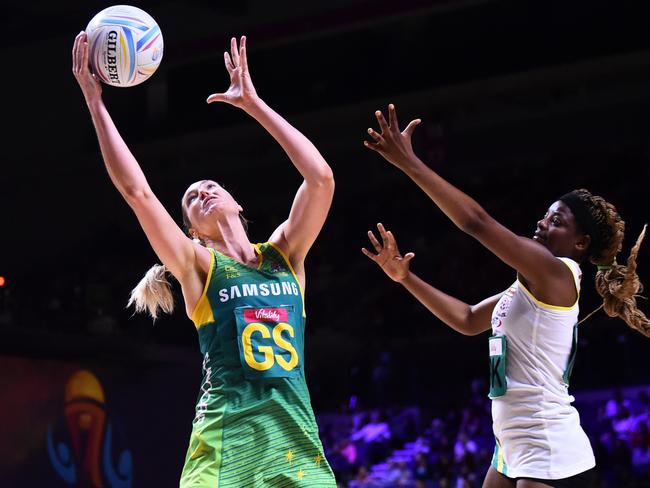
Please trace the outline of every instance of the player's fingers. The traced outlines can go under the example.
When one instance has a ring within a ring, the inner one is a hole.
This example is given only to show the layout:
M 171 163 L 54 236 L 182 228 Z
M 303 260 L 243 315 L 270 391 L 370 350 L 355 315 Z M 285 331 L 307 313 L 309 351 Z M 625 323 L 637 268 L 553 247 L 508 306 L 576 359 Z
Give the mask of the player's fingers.
M 376 142 L 381 142 L 383 139 L 381 135 L 373 129 L 368 127 L 367 132 Z
M 399 126 L 396 114 L 395 106 L 391 103 L 388 107 L 389 115 L 389 119 L 390 127 L 395 130 L 399 132 Z
M 404 130 L 402 134 L 407 136 L 410 137 L 414 131 L 417 126 L 421 123 L 421 119 L 413 119 Z
M 384 116 L 381 111 L 377 110 L 375 114 L 383 134 L 387 129 L 388 131 L 388 124 L 385 119 Z
M 228 52 L 224 52 L 224 63 L 227 70 L 230 75 L 234 69 L 234 67 L 232 61 Z
M 378 256 L 372 253 L 366 249 L 365 248 L 361 248 L 362 253 L 372 260 L 376 262 L 377 262 L 378 258 Z
M 378 223 L 377 226 L 379 232 L 383 242 L 384 246 L 387 247 L 390 245 L 390 238 L 389 234 L 386 230 L 382 223 Z
M 226 101 L 226 95 L 223 93 L 216 93 L 209 96 L 208 96 L 206 101 L 209 105 L 209 103 Z
M 75 73 L 79 73 L 83 67 L 83 52 L 86 39 L 86 34 L 82 31 L 76 36 L 75 41 L 73 47 L 73 68 L 75 71 Z
M 76 71 L 77 63 L 77 54 L 79 42 L 79 38 L 81 34 L 78 34 L 75 39 L 72 50 L 73 71 Z
M 81 44 L 80 46 L 81 56 L 81 63 L 79 67 L 81 69 L 88 69 L 90 72 L 89 61 L 89 46 L 87 40 L 88 39 L 84 39 Z
M 365 147 L 374 151 L 381 153 L 381 148 L 380 148 L 378 143 L 372 143 L 368 141 L 364 140 L 363 143 Z
M 231 37 L 231 55 L 234 67 L 236 67 L 240 65 L 240 58 L 237 45 L 237 40 L 235 37 Z
M 368 231 L 368 237 L 375 250 L 379 253 L 382 251 L 382 246 L 379 242 L 375 236 L 372 231 Z
M 243 36 L 241 37 L 240 46 L 240 62 L 242 67 L 244 71 L 248 71 L 247 58 L 246 37 L 247 36 Z
M 401 255 L 397 246 L 396 240 L 394 236 L 391 231 L 386 231 L 386 245 L 390 250 L 396 254 L 401 256 Z

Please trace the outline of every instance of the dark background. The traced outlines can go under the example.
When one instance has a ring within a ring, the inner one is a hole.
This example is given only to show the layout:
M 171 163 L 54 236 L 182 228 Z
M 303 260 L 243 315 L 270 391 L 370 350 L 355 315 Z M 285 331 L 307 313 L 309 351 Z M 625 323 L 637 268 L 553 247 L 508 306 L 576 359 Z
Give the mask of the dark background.
M 514 280 L 514 272 L 453 226 L 405 176 L 362 145 L 375 111 L 395 102 L 402 124 L 416 117 L 424 119 L 413 139 L 418 154 L 450 181 L 477 199 L 498 220 L 521 235 L 531 235 L 539 218 L 560 194 L 584 186 L 615 204 L 628 226 L 622 261 L 648 218 L 650 79 L 650 5 L 643 1 L 520 1 L 508 0 L 269 2 L 242 0 L 233 3 L 204 1 L 146 1 L 134 3 L 159 21 L 166 47 L 161 67 L 149 80 L 133 88 L 104 87 L 104 100 L 166 209 L 180 222 L 180 198 L 189 184 L 204 177 L 220 181 L 245 208 L 252 242 L 264 241 L 285 218 L 300 179 L 277 144 L 249 117 L 231 106 L 204 103 L 210 93 L 226 90 L 229 81 L 221 58 L 231 36 L 248 35 L 250 70 L 259 95 L 314 142 L 334 169 L 337 187 L 331 214 L 308 259 L 306 360 L 315 412 L 338 411 L 355 394 L 364 405 L 406 404 L 437 405 L 453 401 L 472 379 L 487 377 L 486 336 L 467 338 L 449 330 L 359 252 L 367 244 L 366 231 L 381 221 L 396 234 L 402 250 L 417 253 L 411 269 L 434 285 L 471 304 L 503 290 Z M 176 312 L 155 322 L 125 309 L 128 293 L 156 258 L 132 214 L 106 176 L 88 113 L 70 68 L 73 38 L 107 2 L 4 1 L 2 57 L 3 155 L 0 172 L 0 274 L 7 280 L 0 292 L 0 354 L 8 357 L 143 369 L 176 368 L 199 385 L 201 360 L 195 331 L 179 305 Z M 600 312 L 583 327 L 572 388 L 579 390 L 648 383 L 648 340 Z M 582 317 L 600 303 L 592 285 L 594 269 L 584 265 Z M 650 253 L 646 244 L 638 255 L 641 280 L 650 283 Z M 195 398 L 193 392 L 173 398 L 188 413 Z M 190 412 L 177 430 L 189 429 Z M 4 419 L 12 416 L 5 403 L 0 410 Z

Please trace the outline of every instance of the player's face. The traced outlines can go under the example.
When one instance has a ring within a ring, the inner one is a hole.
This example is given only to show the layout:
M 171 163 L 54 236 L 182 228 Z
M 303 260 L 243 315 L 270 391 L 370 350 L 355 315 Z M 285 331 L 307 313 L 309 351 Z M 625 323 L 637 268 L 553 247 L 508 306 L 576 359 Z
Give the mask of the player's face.
M 229 192 L 215 182 L 210 180 L 204 180 L 190 185 L 183 196 L 182 205 L 193 227 L 201 227 L 203 222 L 215 220 L 229 214 L 238 215 L 242 209 Z
M 537 222 L 537 227 L 533 239 L 546 247 L 554 256 L 569 257 L 573 258 L 578 257 L 580 251 L 576 248 L 576 244 L 584 241 L 585 236 L 580 230 L 573 214 L 567 205 L 560 201 L 556 201 L 550 207 L 542 219 Z

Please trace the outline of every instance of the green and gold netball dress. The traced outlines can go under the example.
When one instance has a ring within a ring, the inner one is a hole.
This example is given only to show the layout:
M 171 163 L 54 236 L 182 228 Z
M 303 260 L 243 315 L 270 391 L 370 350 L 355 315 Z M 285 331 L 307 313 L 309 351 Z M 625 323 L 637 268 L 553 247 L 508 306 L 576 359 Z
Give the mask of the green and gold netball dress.
M 260 262 L 257 269 L 250 268 L 212 249 L 210 270 L 203 293 L 192 316 L 197 329 L 203 360 L 203 381 L 197 404 L 191 438 L 180 483 L 181 488 L 310 487 L 335 488 L 336 484 L 331 468 L 325 459 L 305 379 L 303 357 L 305 320 L 304 297 L 291 265 L 281 251 L 271 243 L 254 245 Z

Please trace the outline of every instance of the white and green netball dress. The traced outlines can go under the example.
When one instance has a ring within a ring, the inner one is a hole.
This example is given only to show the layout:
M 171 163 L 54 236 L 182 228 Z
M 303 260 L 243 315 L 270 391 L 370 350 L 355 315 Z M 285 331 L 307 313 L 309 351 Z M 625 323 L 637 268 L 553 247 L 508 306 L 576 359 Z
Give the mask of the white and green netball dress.
M 553 306 L 539 301 L 518 279 L 501 297 L 492 313 L 492 336 L 490 341 L 492 417 L 496 444 L 492 465 L 497 471 L 511 478 L 526 477 L 552 480 L 570 477 L 595 467 L 595 458 L 588 438 L 580 424 L 579 413 L 572 404 L 574 397 L 568 393 L 568 383 L 574 359 L 577 337 L 578 299 L 571 307 Z M 571 270 L 576 290 L 579 295 L 581 274 L 578 263 L 568 258 L 560 258 Z
M 181 488 L 310 487 L 336 488 L 336 484 L 331 468 L 325 459 L 305 380 L 303 356 L 305 317 L 303 293 L 290 264 L 281 251 L 271 243 L 254 245 L 260 261 L 257 269 L 250 268 L 212 249 L 210 270 L 203 293 L 192 316 L 198 332 L 203 361 L 204 376 L 197 404 L 191 438 L 180 483 Z

